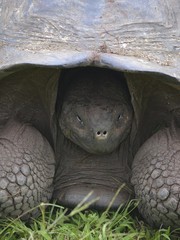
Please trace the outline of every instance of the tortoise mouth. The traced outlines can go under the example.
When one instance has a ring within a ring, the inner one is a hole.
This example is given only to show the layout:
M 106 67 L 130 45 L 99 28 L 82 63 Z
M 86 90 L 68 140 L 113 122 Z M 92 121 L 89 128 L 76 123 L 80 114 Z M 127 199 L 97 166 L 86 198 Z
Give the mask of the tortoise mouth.
M 110 206 L 111 210 L 116 210 L 119 206 L 124 205 L 132 198 L 132 192 L 128 189 L 126 187 L 122 188 L 122 190 L 120 186 L 120 190 L 118 193 L 118 189 L 107 187 L 95 185 L 88 184 L 86 185 L 73 185 L 66 188 L 60 189 L 55 190 L 54 195 L 54 199 L 56 199 L 58 203 L 59 204 L 66 207 L 72 208 L 76 207 L 79 203 L 83 202 L 83 204 L 88 204 L 90 209 L 103 210 Z
M 109 154 L 116 150 L 124 139 L 124 134 L 122 137 L 119 133 L 119 137 L 113 136 L 113 133 L 109 134 L 111 136 L 104 139 L 99 137 L 99 139 L 94 138 L 94 137 L 91 133 L 91 131 L 87 136 L 82 138 L 79 135 L 72 132 L 70 137 L 68 136 L 66 136 L 69 140 L 75 144 L 88 153 L 92 154 L 101 155 Z

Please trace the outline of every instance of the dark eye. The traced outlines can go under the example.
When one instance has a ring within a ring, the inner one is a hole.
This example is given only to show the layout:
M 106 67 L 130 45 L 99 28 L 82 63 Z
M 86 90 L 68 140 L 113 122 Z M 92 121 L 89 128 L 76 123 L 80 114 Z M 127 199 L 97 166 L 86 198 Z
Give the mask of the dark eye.
M 83 124 L 83 122 L 81 118 L 80 118 L 78 114 L 76 117 L 78 121 L 82 124 Z
M 121 114 L 119 114 L 118 117 L 118 121 L 122 119 L 123 115 Z

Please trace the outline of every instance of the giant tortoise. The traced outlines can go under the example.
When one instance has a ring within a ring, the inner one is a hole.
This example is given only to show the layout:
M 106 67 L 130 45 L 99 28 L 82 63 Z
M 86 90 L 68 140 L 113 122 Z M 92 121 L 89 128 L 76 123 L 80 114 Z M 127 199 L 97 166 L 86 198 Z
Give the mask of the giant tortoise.
M 65 206 L 74 207 L 92 190 L 90 200 L 97 198 L 91 207 L 99 209 L 106 208 L 119 188 L 125 183 L 112 205 L 114 209 L 133 198 L 139 199 L 139 211 L 147 222 L 155 226 L 180 226 L 180 80 L 179 54 L 180 4 L 179 0 L 164 1 L 160 0 L 122 0 L 79 1 L 35 0 L 7 1 L 0 0 L 0 7 L 0 52 L 1 56 L 0 65 L 0 216 L 20 216 L 41 202 L 48 202 L 52 199 Z M 33 216 L 38 213 L 34 209 Z

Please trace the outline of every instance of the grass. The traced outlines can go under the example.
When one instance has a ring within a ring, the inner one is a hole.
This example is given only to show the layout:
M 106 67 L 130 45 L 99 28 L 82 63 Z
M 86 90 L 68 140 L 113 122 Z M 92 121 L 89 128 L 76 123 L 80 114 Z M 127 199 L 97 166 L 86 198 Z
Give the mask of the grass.
M 115 212 L 110 212 L 110 205 L 105 211 L 100 213 L 96 211 L 86 210 L 91 203 L 87 203 L 85 198 L 77 207 L 70 211 L 70 210 L 54 204 L 41 204 L 39 207 L 41 213 L 40 217 L 31 221 L 31 223 L 24 223 L 19 218 L 15 219 L 6 219 L 0 221 L 0 240 L 52 240 L 97 240 L 113 240 L 117 239 L 124 240 L 157 240 L 178 239 L 178 233 L 172 232 L 171 233 L 170 228 L 166 229 L 153 230 L 143 222 L 133 218 L 130 213 L 137 207 L 137 201 L 132 201 L 124 208 L 119 207 L 119 209 Z

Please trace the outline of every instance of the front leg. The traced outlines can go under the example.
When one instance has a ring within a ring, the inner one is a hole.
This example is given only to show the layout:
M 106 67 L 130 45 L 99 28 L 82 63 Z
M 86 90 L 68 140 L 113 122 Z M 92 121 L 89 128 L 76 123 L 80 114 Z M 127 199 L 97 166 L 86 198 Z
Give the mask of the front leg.
M 145 142 L 136 155 L 133 163 L 132 170 L 133 177 L 132 178 L 132 183 L 134 186 L 136 197 L 140 199 L 139 210 L 142 215 L 145 219 L 148 222 L 152 225 L 158 226 L 162 225 L 166 227 L 170 226 L 175 227 L 180 227 L 180 132 L 178 128 L 175 130 L 167 128 L 159 131 L 155 134 L 149 139 Z
M 9 121 L 0 133 L 0 217 L 11 216 L 16 217 L 24 213 L 42 202 L 47 202 L 50 200 L 53 190 L 54 164 L 55 164 L 53 151 L 48 142 L 37 129 L 27 124 L 22 124 L 15 121 Z M 37 211 L 34 211 L 32 215 L 35 215 Z

